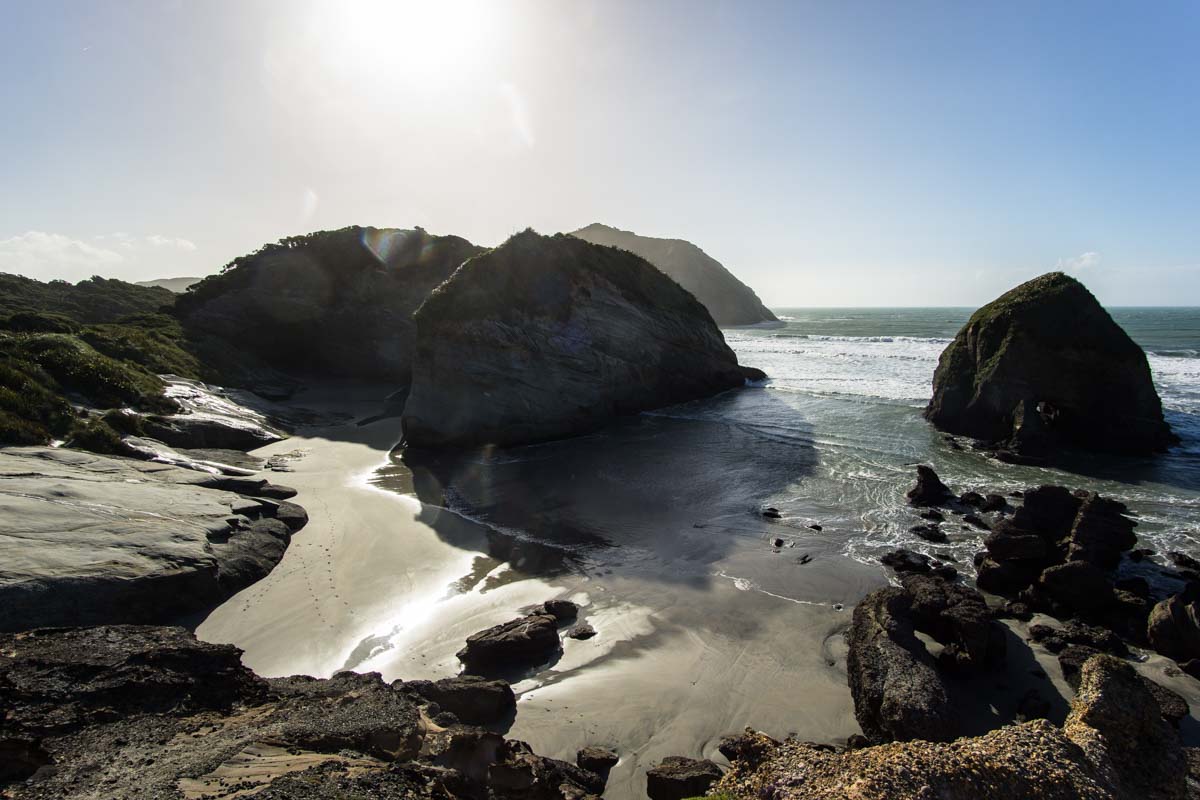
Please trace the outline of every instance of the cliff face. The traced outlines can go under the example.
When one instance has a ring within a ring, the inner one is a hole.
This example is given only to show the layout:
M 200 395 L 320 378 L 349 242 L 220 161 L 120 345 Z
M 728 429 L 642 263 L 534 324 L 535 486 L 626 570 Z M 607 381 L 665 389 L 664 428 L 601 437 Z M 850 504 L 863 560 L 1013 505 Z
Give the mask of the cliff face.
M 1019 286 L 978 310 L 943 353 L 934 376 L 933 396 L 924 414 L 938 429 L 1001 443 L 1016 451 L 1037 456 L 1051 455 L 1061 446 L 1126 454 L 1160 452 L 1176 440 L 1165 421 L 1144 351 L 1121 329 L 1080 282 L 1062 273 L 1049 273 Z
M 221 274 L 206 278 L 179 297 L 176 308 L 187 329 L 229 340 L 275 368 L 296 372 L 368 379 L 407 381 L 414 333 L 411 315 L 433 289 L 449 277 L 460 264 L 483 249 L 456 236 L 432 236 L 422 230 L 381 229 L 354 227 L 286 239 L 231 262 Z
M 618 247 L 641 256 L 693 294 L 708 310 L 719 326 L 747 325 L 767 321 L 777 321 L 775 315 L 764 306 L 753 290 L 734 277 L 724 266 L 695 245 L 684 240 L 647 237 L 596 223 L 575 231 L 569 235 L 597 244 Z
M 417 331 L 412 387 L 403 415 L 406 440 L 412 446 L 510 445 L 573 435 L 596 428 L 614 416 L 680 403 L 744 384 L 743 372 L 705 308 L 678 284 L 632 253 L 598 246 L 561 234 L 549 238 L 527 231 L 467 263 L 431 295 L 415 314 Z

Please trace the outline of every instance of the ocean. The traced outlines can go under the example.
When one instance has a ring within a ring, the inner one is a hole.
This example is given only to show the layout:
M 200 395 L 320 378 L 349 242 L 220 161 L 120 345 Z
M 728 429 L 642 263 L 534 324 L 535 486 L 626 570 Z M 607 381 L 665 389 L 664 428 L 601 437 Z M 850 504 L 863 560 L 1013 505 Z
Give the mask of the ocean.
M 1099 491 L 1126 501 L 1139 518 L 1143 546 L 1200 555 L 1200 367 L 1200 308 L 1113 308 L 1109 313 L 1146 352 L 1168 421 L 1183 443 L 1165 455 L 1142 459 L 1088 458 L 1084 473 L 1007 465 L 986 459 L 978 453 L 954 451 L 919 415 L 931 395 L 931 381 L 939 356 L 974 310 L 968 308 L 776 309 L 782 327 L 729 329 L 724 334 L 742 362 L 762 368 L 771 376 L 766 391 L 779 400 L 773 414 L 758 414 L 748 423 L 811 438 L 821 464 L 812 477 L 793 488 L 791 502 L 807 504 L 815 497 L 835 498 L 863 523 L 861 535 L 848 537 L 844 552 L 859 560 L 872 561 L 889 548 L 900 545 L 929 552 L 947 549 L 921 542 L 907 532 L 913 522 L 901 495 L 912 476 L 911 464 L 932 462 L 952 488 L 1012 490 L 1040 483 L 1057 483 Z M 969 574 L 970 554 L 978 547 L 978 535 L 965 531 L 952 547 Z

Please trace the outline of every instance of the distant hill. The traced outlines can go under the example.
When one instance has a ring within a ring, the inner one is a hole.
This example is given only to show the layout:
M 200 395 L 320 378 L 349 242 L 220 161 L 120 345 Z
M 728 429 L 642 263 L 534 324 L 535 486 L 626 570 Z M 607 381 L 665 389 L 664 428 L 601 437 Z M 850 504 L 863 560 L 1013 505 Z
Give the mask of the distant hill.
M 59 314 L 85 324 L 111 323 L 129 315 L 154 313 L 174 304 L 174 293 L 160 287 L 141 286 L 114 279 L 95 277 L 74 284 L 58 280 L 45 283 L 19 275 L 0 273 L 0 316 L 26 312 Z
M 595 244 L 614 246 L 641 256 L 693 294 L 708 310 L 716 323 L 721 326 L 746 325 L 777 320 L 774 314 L 763 304 L 754 291 L 737 279 L 719 262 L 709 256 L 697 246 L 685 240 L 648 237 L 596 223 L 572 232 L 571 235 Z
M 192 285 L 203 279 L 199 277 L 174 277 L 137 282 L 137 286 L 163 288 L 175 293 L 182 293 Z

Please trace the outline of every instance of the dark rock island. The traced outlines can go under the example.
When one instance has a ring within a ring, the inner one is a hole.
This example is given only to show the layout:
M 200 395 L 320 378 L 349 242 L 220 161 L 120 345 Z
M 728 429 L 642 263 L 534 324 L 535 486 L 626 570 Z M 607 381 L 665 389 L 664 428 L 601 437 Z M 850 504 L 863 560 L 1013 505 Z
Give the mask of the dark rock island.
M 984 440 L 1025 456 L 1050 457 L 1063 446 L 1121 454 L 1147 454 L 1161 451 L 1176 441 L 1164 418 L 1144 351 L 1120 328 L 1081 282 L 1057 271 L 1024 283 L 977 311 L 942 354 L 933 380 L 933 396 L 924 414 L 939 429 Z
M 702 304 L 672 280 L 636 255 L 561 234 L 548 238 L 530 230 L 467 262 L 420 307 L 415 315 L 417 332 L 411 392 L 403 413 L 405 440 L 411 447 L 510 445 L 565 437 L 591 431 L 616 416 L 706 397 L 743 384 L 747 375 Z

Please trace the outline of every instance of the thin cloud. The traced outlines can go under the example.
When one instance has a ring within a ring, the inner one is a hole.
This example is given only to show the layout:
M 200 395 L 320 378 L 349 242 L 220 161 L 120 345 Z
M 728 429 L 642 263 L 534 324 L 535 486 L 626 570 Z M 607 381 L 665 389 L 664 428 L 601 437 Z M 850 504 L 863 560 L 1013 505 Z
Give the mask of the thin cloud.
M 28 231 L 22 234 L 0 240 L 0 272 L 17 273 L 43 280 L 61 279 L 78 280 L 97 275 L 111 276 L 115 273 L 124 273 L 137 268 L 139 261 L 152 254 L 191 252 L 196 250 L 196 245 L 190 240 L 156 234 L 136 236 L 121 232 L 96 236 L 89 240 L 78 239 L 63 234 L 40 231 Z
M 1078 273 L 1085 271 L 1096 266 L 1100 263 L 1100 253 L 1093 251 L 1089 251 L 1076 256 L 1068 258 L 1060 258 L 1057 262 L 1055 269 Z

